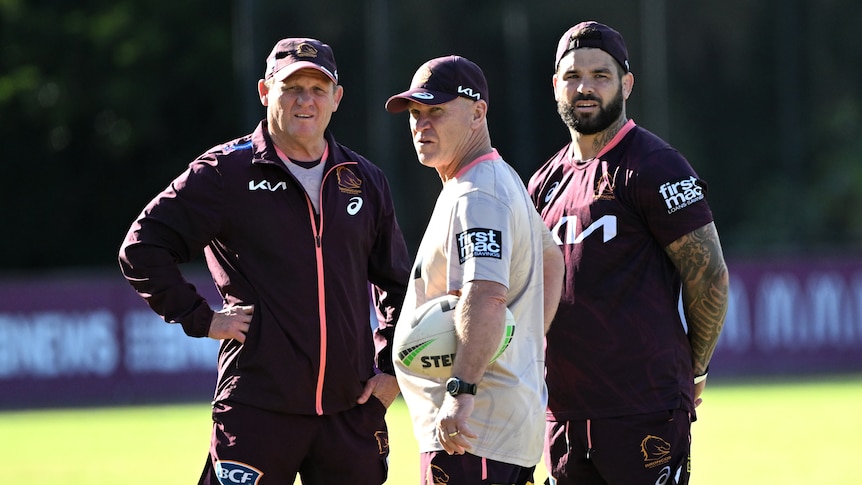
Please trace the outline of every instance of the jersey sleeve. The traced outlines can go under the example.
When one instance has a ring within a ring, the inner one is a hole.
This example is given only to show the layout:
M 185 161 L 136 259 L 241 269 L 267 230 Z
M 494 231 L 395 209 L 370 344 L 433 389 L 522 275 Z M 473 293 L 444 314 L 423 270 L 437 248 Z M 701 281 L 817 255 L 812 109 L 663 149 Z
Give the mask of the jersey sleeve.
M 670 148 L 657 151 L 645 159 L 637 174 L 637 191 L 638 205 L 654 237 L 664 247 L 681 237 L 713 221 L 713 216 L 707 200 L 708 188 L 706 182 L 699 177 L 686 159 L 676 150 Z

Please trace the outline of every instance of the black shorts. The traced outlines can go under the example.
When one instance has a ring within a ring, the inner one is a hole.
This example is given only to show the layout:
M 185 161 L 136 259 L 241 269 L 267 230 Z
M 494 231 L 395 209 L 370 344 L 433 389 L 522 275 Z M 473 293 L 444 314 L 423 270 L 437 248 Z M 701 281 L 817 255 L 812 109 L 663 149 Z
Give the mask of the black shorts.
M 293 484 L 298 473 L 304 485 L 325 485 L 336 483 L 363 485 L 380 485 L 387 479 L 389 446 L 385 415 L 386 410 L 382 403 L 372 396 L 367 403 L 338 414 L 325 416 L 283 414 L 240 405 L 216 404 L 213 410 L 213 429 L 209 456 L 198 485 L 280 485 Z
M 488 459 L 467 453 L 460 455 L 450 455 L 443 451 L 425 452 L 420 454 L 420 485 L 532 485 L 534 480 L 534 473 L 535 467 L 523 467 L 516 465 Z
M 545 445 L 545 463 L 550 477 L 547 483 L 552 485 L 631 484 L 681 485 L 689 483 L 690 469 L 690 434 L 691 422 L 689 413 L 683 410 L 676 410 L 650 414 L 612 418 L 547 423 Z

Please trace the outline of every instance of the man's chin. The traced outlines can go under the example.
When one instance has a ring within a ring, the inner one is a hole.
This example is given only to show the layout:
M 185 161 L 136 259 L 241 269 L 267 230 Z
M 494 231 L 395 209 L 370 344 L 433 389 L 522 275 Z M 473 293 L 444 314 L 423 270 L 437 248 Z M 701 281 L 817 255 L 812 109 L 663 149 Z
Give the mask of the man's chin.
M 577 132 L 583 135 L 593 135 L 599 133 L 602 129 L 597 129 L 593 126 L 586 126 L 576 125 L 574 129 Z
M 433 158 L 429 155 L 418 149 L 417 150 L 417 158 L 420 164 L 427 167 L 433 167 Z

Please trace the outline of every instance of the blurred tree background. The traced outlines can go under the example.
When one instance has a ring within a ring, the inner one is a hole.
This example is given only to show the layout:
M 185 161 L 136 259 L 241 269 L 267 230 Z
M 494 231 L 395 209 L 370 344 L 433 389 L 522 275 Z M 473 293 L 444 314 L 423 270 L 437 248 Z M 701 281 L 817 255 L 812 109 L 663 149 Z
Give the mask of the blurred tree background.
M 346 96 L 331 125 L 336 138 L 382 166 L 392 182 L 399 218 L 412 251 L 416 247 L 441 184 L 435 172 L 416 163 L 404 114 L 395 117 L 382 110 L 386 97 L 407 87 L 416 67 L 429 58 L 456 53 L 474 60 L 484 69 L 490 85 L 490 123 L 493 143 L 525 179 L 569 138 L 556 113 L 551 87 L 554 49 L 561 33 L 580 20 L 596 19 L 617 28 L 626 39 L 636 81 L 628 116 L 675 145 L 709 183 L 711 202 L 728 258 L 862 256 L 862 37 L 853 31 L 862 23 L 862 4 L 856 0 L 789 0 L 698 2 L 679 0 L 634 0 L 613 2 L 482 0 L 318 0 L 311 2 L 261 0 L 154 2 L 135 0 L 0 0 L 0 129 L 7 185 L 0 195 L 3 228 L 1 272 L 116 266 L 116 252 L 128 226 L 145 204 L 205 149 L 251 131 L 265 113 L 255 93 L 267 53 L 280 37 L 313 36 L 333 45 Z

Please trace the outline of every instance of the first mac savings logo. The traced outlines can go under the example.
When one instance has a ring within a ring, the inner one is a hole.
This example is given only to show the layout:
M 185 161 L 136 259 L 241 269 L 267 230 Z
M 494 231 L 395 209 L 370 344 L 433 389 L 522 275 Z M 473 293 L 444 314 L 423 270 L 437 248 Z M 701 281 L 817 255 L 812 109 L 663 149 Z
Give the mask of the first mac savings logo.
M 664 200 L 668 214 L 675 212 L 696 203 L 704 198 L 703 189 L 698 183 L 698 181 L 693 175 L 687 178 L 679 181 L 665 183 L 660 186 L 658 191 Z
M 461 265 L 468 259 L 475 257 L 489 257 L 498 259 L 502 259 L 502 232 L 496 230 L 484 228 L 472 228 L 457 234 L 457 243 L 459 254 L 459 261 Z

